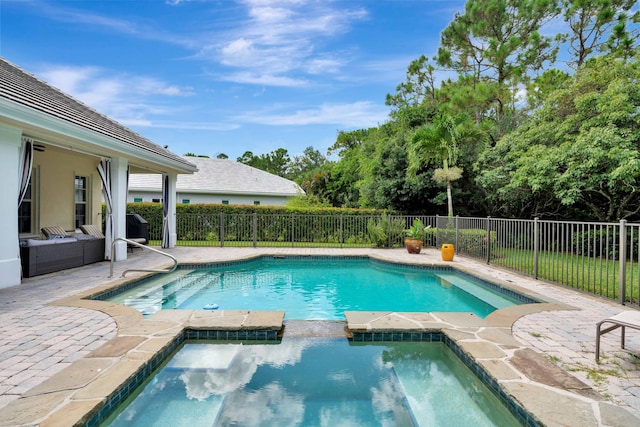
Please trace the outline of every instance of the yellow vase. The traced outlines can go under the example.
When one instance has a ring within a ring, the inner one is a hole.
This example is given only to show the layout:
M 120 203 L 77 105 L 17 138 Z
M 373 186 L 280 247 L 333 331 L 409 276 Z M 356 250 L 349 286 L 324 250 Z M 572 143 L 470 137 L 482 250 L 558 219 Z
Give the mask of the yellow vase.
M 455 252 L 453 244 L 443 244 L 441 249 L 443 262 L 444 261 L 453 261 Z

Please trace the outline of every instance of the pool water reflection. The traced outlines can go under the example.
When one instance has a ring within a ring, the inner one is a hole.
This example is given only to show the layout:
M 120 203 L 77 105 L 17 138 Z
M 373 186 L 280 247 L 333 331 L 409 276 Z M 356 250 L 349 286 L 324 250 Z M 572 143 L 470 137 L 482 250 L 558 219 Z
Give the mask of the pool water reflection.
M 188 342 L 123 405 L 124 409 L 110 418 L 104 426 L 253 426 L 381 426 L 435 426 L 450 425 L 455 420 L 455 426 L 511 426 L 520 424 L 496 397 L 443 342 L 352 343 L 345 339 L 295 337 L 274 343 L 228 342 Z

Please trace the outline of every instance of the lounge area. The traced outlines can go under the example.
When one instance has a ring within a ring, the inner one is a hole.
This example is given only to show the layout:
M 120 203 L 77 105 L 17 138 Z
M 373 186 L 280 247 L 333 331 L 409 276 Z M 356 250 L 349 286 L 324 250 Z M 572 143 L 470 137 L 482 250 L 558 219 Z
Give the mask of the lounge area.
M 20 254 L 23 277 L 27 278 L 77 267 L 97 262 L 104 260 L 105 244 L 105 239 L 101 232 L 99 235 L 87 233 L 68 233 L 61 227 L 45 227 L 41 229 L 46 239 L 25 239 L 20 241 Z

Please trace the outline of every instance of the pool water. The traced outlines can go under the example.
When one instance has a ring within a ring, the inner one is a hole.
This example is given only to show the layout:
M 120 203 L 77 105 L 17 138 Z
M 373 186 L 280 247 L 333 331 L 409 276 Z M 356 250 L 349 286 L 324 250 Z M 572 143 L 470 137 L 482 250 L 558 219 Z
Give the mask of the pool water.
M 346 339 L 312 338 L 288 338 L 277 344 L 217 343 L 187 343 L 161 368 L 123 404 L 124 408 L 110 417 L 102 426 L 278 426 L 474 426 L 515 426 L 520 424 L 507 409 L 443 342 L 351 343 Z
M 426 269 L 372 261 L 365 258 L 311 258 L 261 258 L 254 261 L 234 264 L 219 268 L 181 269 L 169 275 L 162 275 L 108 299 L 135 308 L 147 316 L 164 309 L 276 310 L 285 312 L 285 319 L 308 320 L 342 320 L 344 311 L 441 312 L 471 312 L 483 318 L 495 310 L 522 302 L 491 288 L 481 281 L 452 269 Z

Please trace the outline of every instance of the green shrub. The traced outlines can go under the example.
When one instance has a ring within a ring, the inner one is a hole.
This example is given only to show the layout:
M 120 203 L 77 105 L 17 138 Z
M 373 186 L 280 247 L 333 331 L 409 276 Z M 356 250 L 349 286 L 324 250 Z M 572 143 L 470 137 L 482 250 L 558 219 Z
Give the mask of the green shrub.
M 258 220 L 255 239 L 259 242 L 287 242 L 328 243 L 355 242 L 362 244 L 367 242 L 367 237 L 363 235 L 364 224 L 368 218 L 380 216 L 384 211 L 367 209 L 350 209 L 315 207 L 265 206 L 245 205 L 198 204 L 176 204 L 176 232 L 178 241 L 216 241 L 222 238 L 226 241 L 254 242 L 254 221 Z M 150 240 L 162 240 L 163 207 L 161 203 L 127 203 L 127 213 L 138 213 L 149 223 Z M 393 220 L 388 232 L 398 227 Z
M 367 231 L 370 243 L 376 247 L 388 247 L 390 241 L 396 241 L 402 234 L 404 230 L 404 222 L 400 219 L 396 219 L 390 220 L 385 212 L 378 218 L 372 218 L 367 221 Z

